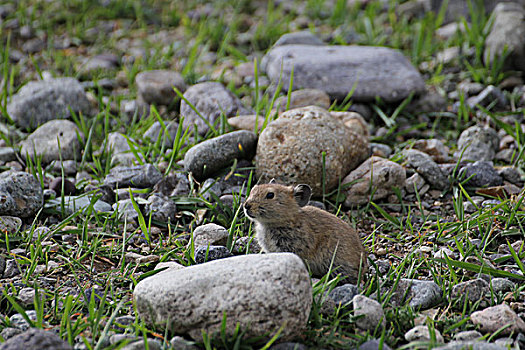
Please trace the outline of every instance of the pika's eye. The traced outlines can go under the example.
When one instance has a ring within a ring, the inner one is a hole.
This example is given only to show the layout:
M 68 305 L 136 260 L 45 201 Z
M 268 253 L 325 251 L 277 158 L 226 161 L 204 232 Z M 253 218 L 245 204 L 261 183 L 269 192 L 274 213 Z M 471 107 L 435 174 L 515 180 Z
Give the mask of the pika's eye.
M 273 192 L 269 192 L 268 194 L 267 192 L 266 199 L 270 199 L 274 198 L 274 194 Z

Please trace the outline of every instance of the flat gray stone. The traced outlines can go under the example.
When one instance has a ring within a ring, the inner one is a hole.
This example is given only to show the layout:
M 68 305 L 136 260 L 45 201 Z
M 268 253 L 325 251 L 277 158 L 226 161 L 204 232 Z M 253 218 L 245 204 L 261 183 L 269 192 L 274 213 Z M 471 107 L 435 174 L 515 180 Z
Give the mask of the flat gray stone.
M 70 110 L 77 114 L 82 113 L 88 116 L 91 112 L 91 107 L 83 88 L 79 82 L 73 78 L 58 78 L 56 79 L 47 79 L 43 81 L 30 82 L 21 88 L 12 98 L 7 107 L 7 112 L 14 122 L 20 127 L 26 129 L 33 129 L 51 120 L 55 119 L 70 118 L 71 114 Z
M 396 102 L 404 99 L 412 93 L 418 94 L 424 92 L 425 84 L 421 75 L 405 56 L 398 51 L 383 47 L 357 46 L 325 46 L 303 45 L 286 45 L 273 47 L 263 59 L 262 66 L 273 83 L 282 82 L 283 89 L 287 89 L 290 83 L 292 69 L 293 67 L 293 90 L 309 88 L 323 90 L 333 99 L 343 100 L 357 82 L 357 86 L 352 96 L 352 101 L 365 102 L 374 101 L 376 97 L 380 97 L 386 102 Z
M 428 154 L 414 149 L 402 150 L 402 154 L 405 158 L 406 165 L 414 170 L 422 176 L 431 187 L 441 190 L 450 186 L 447 176 Z
M 222 113 L 226 118 L 233 117 L 237 115 L 250 114 L 250 110 L 244 107 L 240 99 L 227 89 L 221 83 L 215 82 L 206 82 L 194 85 L 188 88 L 184 94 L 184 98 L 193 105 L 200 114 L 200 117 L 184 100 L 181 102 L 180 115 L 184 117 L 183 125 L 184 129 L 189 128 L 193 130 L 196 126 L 200 135 L 205 135 L 209 129 L 208 123 L 212 126 Z
M 398 164 L 389 160 L 377 156 L 373 156 L 365 161 L 344 178 L 340 184 L 347 185 L 343 192 L 346 194 L 345 205 L 349 207 L 367 203 L 370 199 L 371 189 L 374 193 L 373 200 L 378 200 L 386 197 L 391 194 L 394 194 L 393 188 L 396 187 L 400 189 L 405 186 L 406 176 L 406 172 L 404 168 Z M 354 183 L 351 185 L 347 184 Z
M 24 218 L 33 216 L 43 207 L 43 192 L 40 183 L 33 175 L 23 172 L 16 172 L 11 171 L 0 173 L 0 215 L 14 216 Z
M 151 188 L 162 179 L 162 174 L 151 164 L 138 165 L 140 166 L 127 167 L 119 166 L 112 168 L 110 172 L 106 177 L 104 181 L 105 184 L 114 188 L 138 187 L 139 188 Z
M 141 72 L 136 75 L 135 80 L 138 96 L 145 102 L 149 104 L 169 105 L 178 97 L 173 88 L 174 86 L 182 93 L 186 90 L 186 85 L 182 76 L 179 72 L 168 70 L 151 70 Z
M 22 147 L 20 153 L 24 159 L 30 158 L 34 159 L 35 155 L 41 158 L 43 163 L 48 164 L 55 160 L 73 160 L 80 159 L 81 153 L 81 146 L 80 142 L 84 137 L 83 133 L 79 130 L 75 123 L 68 120 L 63 120 L 55 119 L 47 122 L 36 129 L 26 140 L 21 143 Z
M 194 146 L 187 151 L 184 158 L 184 162 L 185 170 L 192 173 L 197 180 L 202 180 L 222 169 L 228 166 L 236 159 L 252 159 L 255 153 L 257 139 L 257 135 L 252 132 L 245 130 L 241 130 L 229 133 L 204 141 Z
M 238 323 L 247 337 L 261 336 L 271 338 L 280 327 L 286 323 L 280 338 L 285 341 L 302 334 L 306 326 L 312 302 L 312 292 L 309 275 L 302 260 L 296 255 L 289 253 L 273 253 L 261 255 L 246 255 L 218 260 L 185 268 L 180 270 L 168 270 L 139 282 L 134 291 L 134 298 L 139 316 L 148 324 L 154 324 L 178 334 L 188 333 L 194 340 L 202 340 L 202 330 L 211 334 L 220 331 L 223 318 L 226 314 L 226 335 L 231 337 Z

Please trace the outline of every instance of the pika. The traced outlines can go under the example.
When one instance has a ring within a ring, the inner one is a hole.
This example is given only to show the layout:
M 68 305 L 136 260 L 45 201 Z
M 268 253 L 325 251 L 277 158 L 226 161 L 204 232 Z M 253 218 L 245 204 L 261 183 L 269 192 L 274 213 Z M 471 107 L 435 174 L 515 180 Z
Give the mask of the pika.
M 344 277 L 343 282 L 357 283 L 359 271 L 363 276 L 367 269 L 366 253 L 356 230 L 335 215 L 321 209 L 307 205 L 310 199 L 312 191 L 308 185 L 302 184 L 295 187 L 271 183 L 255 186 L 244 204 L 244 212 L 249 219 L 255 222 L 256 236 L 264 252 L 292 252 L 300 256 L 310 269 L 314 277 L 321 277 L 327 273 L 333 260 L 332 272 L 341 273 Z

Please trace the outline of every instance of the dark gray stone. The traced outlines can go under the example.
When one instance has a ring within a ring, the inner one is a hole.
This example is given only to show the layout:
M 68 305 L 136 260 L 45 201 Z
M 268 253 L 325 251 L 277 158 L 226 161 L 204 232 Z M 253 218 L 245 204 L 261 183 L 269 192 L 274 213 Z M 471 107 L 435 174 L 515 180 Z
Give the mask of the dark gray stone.
M 336 287 L 329 293 L 329 297 L 337 304 L 345 305 L 351 302 L 354 296 L 358 294 L 358 289 L 355 285 L 349 284 L 344 284 L 344 285 Z
M 273 83 L 281 81 L 285 90 L 289 86 L 292 68 L 294 72 L 293 81 L 293 90 L 311 88 L 325 91 L 333 99 L 343 100 L 357 82 L 357 86 L 352 96 L 352 101 L 371 102 L 378 96 L 387 102 L 396 102 L 404 99 L 412 93 L 418 94 L 424 92 L 425 84 L 421 75 L 399 51 L 383 47 L 355 46 L 324 46 L 302 45 L 286 45 L 273 47 L 263 59 L 262 66 Z
M 240 99 L 227 89 L 221 83 L 215 82 L 206 82 L 190 86 L 184 94 L 185 99 L 193 105 L 200 114 L 200 116 L 184 101 L 181 102 L 180 113 L 184 118 L 183 125 L 184 129 L 189 128 L 193 130 L 196 126 L 200 135 L 205 135 L 209 128 L 208 123 L 212 126 L 222 113 L 226 118 L 233 117 L 238 114 L 250 114 L 251 111 L 244 107 Z
M 423 152 L 413 149 L 409 149 L 402 152 L 408 167 L 410 167 L 422 176 L 431 187 L 438 189 L 446 189 L 449 185 L 448 177 L 434 161 L 431 156 Z
M 226 258 L 233 256 L 232 254 L 226 247 L 222 246 L 202 245 L 195 248 L 195 261 L 199 264 L 209 261 L 211 261 Z
M 149 104 L 169 105 L 178 97 L 173 88 L 174 86 L 182 93 L 186 90 L 186 85 L 182 76 L 179 72 L 168 70 L 153 70 L 142 72 L 136 75 L 135 80 L 138 96 L 145 102 Z
M 23 172 L 10 172 L 0 173 L 0 215 L 9 215 L 23 218 L 33 216 L 43 207 L 43 192 L 40 184 L 33 175 Z
M 515 283 L 505 278 L 494 278 L 492 279 L 491 280 L 492 290 L 496 293 L 504 293 L 513 291 L 516 287 Z
M 29 349 L 52 350 L 72 350 L 72 347 L 68 343 L 61 339 L 58 335 L 51 331 L 45 331 L 41 329 L 32 328 L 27 331 L 11 338 L 4 343 L 0 345 L 0 350 L 10 350 Z
M 0 162 L 9 162 L 15 160 L 16 160 L 16 153 L 17 153 L 14 148 L 10 147 L 0 147 Z
M 494 20 L 491 30 L 486 39 L 485 44 L 484 60 L 488 65 L 492 64 L 495 60 L 503 55 L 505 48 L 507 56 L 505 60 L 505 69 L 511 69 L 525 71 L 525 10 L 523 4 L 512 3 L 502 3 L 497 5 L 493 12 Z
M 492 162 L 484 161 L 478 161 L 471 164 L 466 165 L 465 167 L 461 168 L 459 174 L 461 179 L 466 179 L 472 176 L 472 177 L 466 184 L 467 186 L 476 187 L 486 187 L 499 186 L 503 184 L 503 179 L 493 167 Z
M 154 191 L 170 197 L 175 196 L 182 196 L 190 194 L 190 184 L 188 178 L 188 174 L 184 173 L 177 172 L 175 173 L 171 173 L 167 176 L 158 182 L 154 187 Z
M 132 187 L 145 188 L 151 188 L 162 179 L 162 174 L 151 164 L 138 165 L 140 166 L 126 167 L 118 166 L 112 169 L 106 177 L 104 183 L 114 188 Z
M 0 255 L 0 278 L 2 278 L 4 273 L 6 269 L 6 261 L 4 257 Z
M 153 194 L 148 198 L 148 202 L 149 202 L 146 206 L 146 213 L 147 217 L 152 216 L 152 219 L 162 222 L 166 222 L 170 221 L 172 223 L 176 223 L 176 206 L 175 202 L 164 196 L 160 194 Z
M 505 167 L 501 169 L 498 170 L 498 174 L 505 180 L 513 184 L 520 186 L 523 184 L 523 180 L 522 180 L 520 172 L 514 167 L 510 166 L 511 167 Z
M 398 284 L 391 302 L 397 305 L 402 305 L 408 302 L 408 305 L 416 309 L 425 310 L 433 307 L 440 303 L 443 297 L 443 293 L 441 287 L 432 281 L 426 281 L 410 279 L 401 279 Z
M 324 42 L 308 30 L 296 32 L 291 33 L 287 33 L 281 36 L 274 45 L 274 47 L 277 46 L 288 45 L 292 44 L 311 45 L 324 45 Z
M 7 112 L 13 120 L 19 127 L 27 129 L 33 129 L 46 122 L 54 119 L 69 118 L 71 117 L 70 109 L 75 113 L 91 114 L 91 106 L 81 85 L 76 79 L 70 78 L 58 78 L 56 79 L 49 79 L 44 81 L 30 82 L 21 88 L 12 98 L 7 107 Z
M 494 129 L 481 127 L 476 125 L 468 128 L 461 133 L 457 143 L 458 151 L 455 155 L 459 158 L 462 152 L 463 152 L 461 160 L 471 160 L 476 161 L 480 160 L 491 161 L 494 157 L 496 152 L 499 148 L 499 138 L 497 133 Z
M 255 154 L 257 139 L 257 135 L 252 132 L 244 130 L 240 130 L 222 135 L 205 141 L 194 146 L 185 154 L 184 161 L 185 170 L 192 173 L 197 180 L 202 180 L 231 164 L 236 159 L 252 159 Z

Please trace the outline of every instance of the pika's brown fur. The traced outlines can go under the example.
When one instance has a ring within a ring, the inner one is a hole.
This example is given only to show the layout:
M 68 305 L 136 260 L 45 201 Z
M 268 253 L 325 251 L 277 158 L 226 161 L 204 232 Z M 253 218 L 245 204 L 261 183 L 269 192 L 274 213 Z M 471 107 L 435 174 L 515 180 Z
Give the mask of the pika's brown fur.
M 340 273 L 346 278 L 345 282 L 356 283 L 360 269 L 363 275 L 367 270 L 366 253 L 356 230 L 335 215 L 315 207 L 306 205 L 310 201 L 311 189 L 308 185 L 299 185 L 294 188 L 277 184 L 271 183 L 254 187 L 244 205 L 244 211 L 248 218 L 255 222 L 256 235 L 259 243 L 265 252 L 293 252 L 302 258 L 309 267 L 314 277 L 321 277 L 327 273 L 333 258 L 332 272 Z

